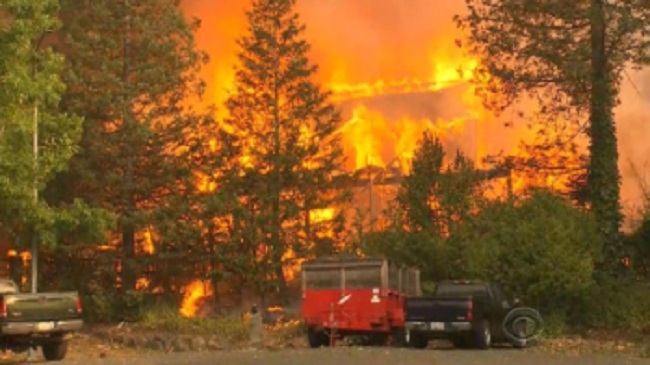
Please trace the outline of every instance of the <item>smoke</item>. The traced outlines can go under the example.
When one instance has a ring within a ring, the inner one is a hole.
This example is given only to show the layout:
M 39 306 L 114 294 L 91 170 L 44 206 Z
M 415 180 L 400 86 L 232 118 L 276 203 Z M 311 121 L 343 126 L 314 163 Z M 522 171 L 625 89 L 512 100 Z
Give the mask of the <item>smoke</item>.
M 462 52 L 454 46 L 454 39 L 459 36 L 452 19 L 454 15 L 465 11 L 464 0 L 433 1 L 429 0 L 298 0 L 298 11 L 302 21 L 307 27 L 306 35 L 311 45 L 312 58 L 319 66 L 318 81 L 327 84 L 352 84 L 409 79 L 428 80 L 434 76 L 438 66 L 459 59 Z M 202 27 L 197 36 L 198 45 L 210 54 L 211 61 L 202 74 L 208 85 L 206 102 L 213 102 L 220 106 L 233 79 L 233 67 L 236 63 L 236 39 L 247 29 L 244 12 L 251 2 L 244 0 L 183 0 L 183 6 L 188 15 L 202 18 Z M 619 141 L 620 167 L 623 180 L 622 189 L 622 202 L 628 210 L 643 203 L 640 185 L 650 167 L 650 126 L 650 71 L 629 73 L 624 80 L 621 95 L 622 103 L 616 111 Z M 480 141 L 480 147 L 474 146 L 477 153 L 510 152 L 523 132 L 518 129 L 504 128 L 502 123 L 479 123 L 466 133 L 479 134 L 466 142 L 460 141 L 456 145 L 465 146 Z M 430 105 L 422 95 L 407 100 L 393 99 L 396 103 L 377 106 L 375 110 L 402 115 L 415 112 L 409 116 L 418 119 L 431 108 L 433 114 L 457 109 L 462 102 L 449 97 L 441 107 L 442 95 L 432 96 Z M 441 115 L 430 115 L 433 121 Z
M 641 71 L 627 73 L 624 77 L 620 98 L 622 104 L 616 109 L 615 119 L 617 123 L 619 147 L 619 165 L 622 178 L 621 200 L 629 215 L 633 216 L 638 208 L 642 208 L 644 204 L 650 203 L 645 201 L 644 194 L 650 193 L 647 189 L 650 179 L 650 128 L 650 70 L 646 69 Z

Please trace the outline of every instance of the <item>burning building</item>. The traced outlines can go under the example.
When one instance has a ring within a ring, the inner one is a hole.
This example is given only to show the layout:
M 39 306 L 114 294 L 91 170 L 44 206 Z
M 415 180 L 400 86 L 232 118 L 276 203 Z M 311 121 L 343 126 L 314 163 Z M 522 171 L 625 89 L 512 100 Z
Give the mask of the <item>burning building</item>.
M 386 0 L 370 2 L 345 0 L 302 0 L 297 2 L 297 10 L 307 27 L 306 36 L 312 47 L 312 60 L 319 65 L 318 82 L 333 92 L 333 99 L 341 109 L 344 123 L 340 126 L 347 162 L 346 169 L 365 178 L 355 200 L 356 207 L 369 212 L 369 222 L 379 215 L 394 193 L 394 187 L 402 175 L 409 173 L 409 163 L 418 140 L 425 131 L 431 131 L 442 140 L 446 152 L 452 156 L 458 149 L 475 161 L 479 168 L 487 169 L 484 158 L 496 154 L 516 155 L 525 153 L 519 149 L 520 141 L 532 138 L 533 134 L 526 122 L 513 115 L 504 115 L 497 119 L 484 109 L 470 82 L 477 62 L 455 46 L 455 39 L 461 37 L 453 22 L 453 16 L 466 10 L 463 0 L 441 2 Z M 224 0 L 220 1 L 182 0 L 186 14 L 202 19 L 202 26 L 197 35 L 198 45 L 210 54 L 212 60 L 202 73 L 208 87 L 203 103 L 221 105 L 233 83 L 237 49 L 236 40 L 246 29 L 245 11 L 251 4 L 246 0 Z M 555 186 L 558 182 L 549 176 L 542 176 L 537 183 Z M 512 187 L 515 191 L 526 186 L 525 178 L 515 179 Z M 332 213 L 316 212 L 324 220 Z

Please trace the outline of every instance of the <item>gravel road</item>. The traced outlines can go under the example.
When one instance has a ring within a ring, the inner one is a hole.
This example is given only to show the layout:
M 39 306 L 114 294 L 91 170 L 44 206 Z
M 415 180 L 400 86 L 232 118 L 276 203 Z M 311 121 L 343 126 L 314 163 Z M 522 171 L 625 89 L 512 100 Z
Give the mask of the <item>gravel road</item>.
M 558 355 L 509 349 L 491 349 L 486 351 L 460 350 L 418 350 L 375 348 L 344 348 L 328 349 L 314 350 L 307 349 L 270 351 L 243 351 L 185 354 L 181 353 L 158 355 L 145 355 L 133 357 L 86 360 L 76 359 L 57 363 L 63 365 L 81 364 L 94 365 L 119 365 L 123 364 L 136 365 L 203 365 L 226 364 L 251 365 L 349 365 L 355 364 L 372 365 L 431 365 L 442 364 L 465 365 L 543 365 L 547 364 L 562 365 L 623 365 L 650 364 L 650 359 L 630 359 L 618 356 L 582 355 L 578 356 Z

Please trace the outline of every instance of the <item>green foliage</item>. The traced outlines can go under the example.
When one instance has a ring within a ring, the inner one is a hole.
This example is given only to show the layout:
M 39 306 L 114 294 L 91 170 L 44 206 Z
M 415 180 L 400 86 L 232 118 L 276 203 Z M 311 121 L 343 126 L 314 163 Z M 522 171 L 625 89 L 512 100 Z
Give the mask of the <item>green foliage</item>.
M 650 39 L 645 27 L 650 16 L 650 6 L 644 1 L 604 1 L 600 0 L 568 2 L 559 7 L 555 1 L 522 2 L 517 0 L 496 1 L 466 0 L 468 15 L 455 17 L 460 28 L 468 32 L 468 40 L 461 42 L 468 51 L 479 58 L 481 64 L 477 72 L 478 91 L 487 106 L 495 112 L 501 112 L 528 97 L 539 104 L 543 121 L 549 125 L 543 126 L 541 132 L 552 136 L 545 143 L 552 146 L 574 145 L 574 136 L 584 134 L 589 140 L 590 157 L 587 170 L 589 199 L 600 231 L 605 241 L 607 270 L 614 267 L 623 253 L 620 244 L 619 230 L 622 217 L 620 206 L 620 182 L 616 134 L 613 113 L 624 69 L 631 64 L 637 66 L 650 64 Z M 554 126 L 556 133 L 551 133 L 549 126 Z
M 191 334 L 204 333 L 218 336 L 220 338 L 226 339 L 234 343 L 241 343 L 249 340 L 249 336 L 248 327 L 241 317 L 237 316 L 230 316 L 203 318 L 188 318 L 180 315 L 177 308 L 159 307 L 151 310 L 147 311 L 140 324 L 145 328 L 160 331 L 167 331 L 175 333 L 187 333 Z
M 650 279 L 650 210 L 646 209 L 644 213 L 641 221 L 635 231 L 626 238 L 626 245 L 631 255 L 632 260 L 631 261 L 632 268 L 636 274 L 645 279 Z
M 58 173 L 67 169 L 70 159 L 77 150 L 77 145 L 81 135 L 81 118 L 58 111 L 62 94 L 66 89 L 61 77 L 64 64 L 62 55 L 52 50 L 47 35 L 59 28 L 58 12 L 60 3 L 55 0 L 2 0 L 0 4 L 0 10 L 6 17 L 0 29 L 0 91 L 0 178 L 0 231 L 5 237 L 26 243 L 29 237 L 36 232 L 44 246 L 53 247 L 64 238 L 97 236 L 111 221 L 101 213 L 75 202 L 69 206 L 53 207 L 36 199 L 50 180 Z M 34 152 L 34 137 L 36 133 L 38 142 L 38 154 L 36 160 Z
M 595 285 L 590 286 L 580 299 L 579 305 L 569 319 L 570 323 L 586 328 L 609 329 L 620 329 L 638 331 L 650 329 L 650 304 L 647 299 L 650 295 L 650 287 L 647 283 L 626 279 L 607 279 Z
M 137 265 L 134 258 L 138 247 L 142 245 L 140 233 L 153 226 L 154 230 L 182 231 L 187 223 L 177 211 L 184 212 L 189 201 L 179 197 L 193 178 L 186 146 L 190 145 L 191 133 L 202 119 L 186 106 L 190 97 L 200 97 L 203 87 L 196 74 L 207 58 L 195 49 L 194 34 L 199 22 L 187 22 L 177 0 L 137 0 L 127 1 L 97 0 L 89 1 L 63 0 L 61 15 L 64 25 L 61 33 L 62 47 L 67 57 L 65 78 L 68 88 L 63 104 L 65 110 L 85 116 L 80 153 L 75 156 L 69 172 L 59 175 L 56 183 L 50 186 L 48 198 L 53 204 L 63 204 L 79 197 L 91 206 L 106 209 L 116 215 L 124 257 L 124 288 L 134 288 Z M 154 234 L 155 246 L 164 247 L 178 242 L 165 242 Z
M 310 213 L 320 209 L 340 206 L 350 198 L 336 173 L 343 165 L 343 153 L 337 128 L 340 121 L 339 113 L 328 99 L 329 93 L 323 91 L 313 80 L 317 67 L 308 60 L 309 45 L 303 38 L 305 27 L 300 22 L 292 0 L 255 0 L 247 14 L 248 30 L 238 41 L 240 66 L 236 68 L 234 89 L 226 104 L 228 116 L 213 134 L 217 142 L 217 154 L 204 166 L 207 177 L 213 178 L 218 188 L 214 194 L 206 194 L 201 211 L 209 232 L 208 245 L 223 259 L 224 271 L 233 272 L 261 292 L 286 287 L 283 271 L 285 253 L 290 249 L 299 257 L 309 257 L 316 248 L 322 252 L 333 252 L 332 241 L 322 238 L 325 232 L 333 231 L 335 235 L 343 230 L 342 212 L 331 220 L 315 220 Z M 212 221 L 215 216 L 223 219 Z
M 528 199 L 521 201 L 496 202 L 486 207 L 478 215 L 467 220 L 462 227 L 452 233 L 451 241 L 463 263 L 463 276 L 495 281 L 502 284 L 506 292 L 519 297 L 526 303 L 539 308 L 546 313 L 557 311 L 560 315 L 568 311 L 573 300 L 593 284 L 592 278 L 595 260 L 599 257 L 600 241 L 595 224 L 589 215 L 571 206 L 568 201 L 543 191 L 537 191 Z
M 364 252 L 390 257 L 398 263 L 420 268 L 422 284 L 431 285 L 436 281 L 449 278 L 454 275 L 458 263 L 455 259 L 454 252 L 447 239 L 449 232 L 455 230 L 481 204 L 480 191 L 480 178 L 471 161 L 459 153 L 448 163 L 441 144 L 430 132 L 425 132 L 420 140 L 414 154 L 411 172 L 404 180 L 398 192 L 395 205 L 387 212 L 392 218 L 392 223 L 387 231 L 365 236 Z
M 413 157 L 411 173 L 405 177 L 396 199 L 399 206 L 399 211 L 404 213 L 404 226 L 411 232 L 427 232 L 441 237 L 446 235 L 453 226 L 469 215 L 478 202 L 479 179 L 472 162 L 459 153 L 455 157 L 451 164 L 446 167 L 446 155 L 439 140 L 429 132 L 425 132 L 419 141 Z
M 423 285 L 432 285 L 438 280 L 450 278 L 453 274 L 453 264 L 450 260 L 453 258 L 451 248 L 446 240 L 440 237 L 423 232 L 414 233 L 397 230 L 395 231 L 380 232 L 367 235 L 367 241 L 364 247 L 364 253 L 371 255 L 378 255 L 389 258 L 397 263 L 413 267 L 418 267 L 421 271 L 421 280 Z

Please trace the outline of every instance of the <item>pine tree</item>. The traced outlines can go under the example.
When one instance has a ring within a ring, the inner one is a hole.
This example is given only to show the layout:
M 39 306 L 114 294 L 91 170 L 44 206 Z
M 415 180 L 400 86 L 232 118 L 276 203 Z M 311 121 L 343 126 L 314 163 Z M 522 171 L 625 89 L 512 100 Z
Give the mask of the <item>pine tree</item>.
M 459 223 L 473 211 L 479 201 L 477 192 L 480 186 L 481 180 L 471 161 L 458 152 L 452 161 L 446 161 L 446 155 L 440 142 L 431 132 L 425 132 L 419 142 L 415 151 L 410 174 L 404 178 L 397 195 L 396 200 L 401 216 L 397 223 L 397 228 L 406 227 L 409 232 L 423 232 L 429 235 L 444 237 Z
M 339 113 L 329 101 L 329 93 L 324 91 L 312 80 L 318 67 L 308 61 L 309 44 L 302 37 L 305 29 L 296 13 L 294 0 L 253 0 L 251 10 L 247 11 L 248 31 L 238 40 L 240 65 L 236 69 L 235 87 L 226 105 L 230 116 L 224 122 L 224 129 L 232 140 L 227 144 L 239 146 L 241 153 L 238 160 L 240 175 L 232 178 L 237 184 L 223 182 L 226 186 L 237 187 L 235 194 L 241 198 L 241 204 L 245 209 L 247 219 L 237 221 L 246 234 L 242 239 L 251 256 L 251 269 L 259 270 L 256 283 L 274 283 L 281 292 L 286 284 L 283 272 L 283 256 L 292 249 L 299 258 L 307 256 L 320 231 L 332 229 L 331 223 L 313 223 L 310 211 L 337 207 L 350 198 L 340 180 L 334 177 L 344 163 L 340 137 L 336 132 L 340 122 Z M 259 290 L 267 289 L 258 285 Z
M 495 111 L 501 111 L 527 96 L 532 96 L 541 102 L 541 113 L 574 123 L 574 129 L 588 137 L 590 143 L 587 176 L 589 200 L 606 245 L 609 263 L 617 263 L 622 254 L 619 231 L 622 218 L 620 203 L 620 182 L 616 133 L 613 110 L 618 101 L 617 96 L 625 67 L 650 64 L 650 39 L 647 33 L 647 24 L 650 17 L 650 7 L 646 1 L 607 1 L 599 0 L 564 2 L 560 5 L 557 1 L 522 2 L 517 0 L 495 1 L 466 0 L 469 15 L 457 18 L 459 26 L 469 32 L 469 38 L 463 43 L 471 53 L 479 57 L 482 65 L 478 73 L 483 81 L 490 79 L 481 89 L 487 106 Z M 493 94 L 500 94 L 502 98 L 492 98 Z
M 195 49 L 194 34 L 198 22 L 189 23 L 182 14 L 179 0 L 64 0 L 62 8 L 64 42 L 62 48 L 66 54 L 68 62 L 65 80 L 69 86 L 64 105 L 66 110 L 85 116 L 81 152 L 75 157 L 70 174 L 59 177 L 60 186 L 68 187 L 67 192 L 54 188 L 52 194 L 60 198 L 79 197 L 92 204 L 114 212 L 119 218 L 120 241 L 123 254 L 123 289 L 135 288 L 136 263 L 135 257 L 140 235 L 146 228 L 172 224 L 170 201 L 184 201 L 173 197 L 182 193 L 182 188 L 190 177 L 190 166 L 185 152 L 193 127 L 199 120 L 186 105 L 190 97 L 199 98 L 201 86 L 196 74 L 205 60 L 203 54 Z M 156 221 L 155 217 L 161 217 L 167 221 Z

